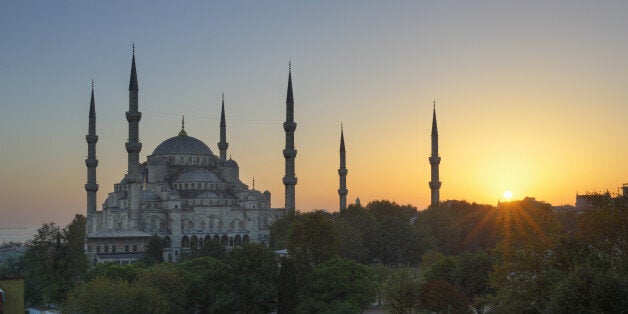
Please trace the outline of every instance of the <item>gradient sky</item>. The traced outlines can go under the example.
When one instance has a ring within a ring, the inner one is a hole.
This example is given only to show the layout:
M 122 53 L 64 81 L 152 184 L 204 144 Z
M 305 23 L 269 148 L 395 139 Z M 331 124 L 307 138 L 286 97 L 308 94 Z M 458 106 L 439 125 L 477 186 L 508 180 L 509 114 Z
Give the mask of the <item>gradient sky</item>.
M 136 43 L 141 117 L 142 161 L 160 142 L 179 133 L 181 115 L 185 114 L 187 133 L 202 140 L 217 154 L 220 93 L 225 91 L 229 152 L 239 164 L 241 180 L 250 185 L 254 176 L 257 189 L 272 191 L 272 207 L 283 207 L 283 128 L 288 61 L 292 59 L 295 100 L 296 138 L 297 207 L 305 211 L 322 208 L 337 211 L 339 124 L 344 123 L 347 152 L 349 201 L 387 199 L 424 209 L 429 203 L 429 156 L 432 101 L 436 99 L 440 138 L 442 199 L 458 199 L 495 204 L 505 190 L 512 190 L 514 199 L 529 196 L 555 204 L 574 204 L 576 192 L 616 191 L 628 178 L 628 1 L 575 1 L 559 1 L 163 1 L 0 1 L 0 226 L 35 225 L 52 220 L 65 226 L 75 213 L 85 213 L 86 145 L 90 83 L 94 77 L 97 115 L 99 205 L 125 173 L 128 93 L 132 41 Z

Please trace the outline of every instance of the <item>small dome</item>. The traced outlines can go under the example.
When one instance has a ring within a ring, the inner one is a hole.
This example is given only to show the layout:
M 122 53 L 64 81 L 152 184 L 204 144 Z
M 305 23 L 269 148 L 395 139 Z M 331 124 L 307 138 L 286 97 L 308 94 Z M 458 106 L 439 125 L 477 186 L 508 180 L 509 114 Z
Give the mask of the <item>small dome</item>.
M 153 152 L 153 155 L 182 155 L 180 154 L 189 155 L 213 155 L 213 154 L 209 147 L 201 141 L 193 137 L 184 134 L 180 134 L 180 135 L 167 139 L 157 146 Z
M 230 158 L 230 159 L 225 162 L 225 166 L 227 167 L 234 168 L 238 168 L 238 164 L 234 160 Z
M 202 169 L 192 169 L 181 174 L 174 182 L 220 182 L 219 178 L 212 172 L 208 170 Z

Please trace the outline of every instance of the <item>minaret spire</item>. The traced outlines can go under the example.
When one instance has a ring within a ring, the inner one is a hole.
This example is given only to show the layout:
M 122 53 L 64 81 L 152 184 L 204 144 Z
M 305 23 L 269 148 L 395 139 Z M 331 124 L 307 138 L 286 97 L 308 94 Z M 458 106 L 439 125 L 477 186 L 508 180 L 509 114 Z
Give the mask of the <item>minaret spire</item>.
M 94 86 L 94 82 L 92 78 L 92 84 L 90 105 L 89 114 L 88 133 L 86 136 L 86 141 L 88 144 L 88 150 L 87 159 L 84 160 L 87 168 L 87 181 L 85 185 L 85 189 L 87 193 L 87 217 L 90 218 L 91 214 L 96 213 L 96 200 L 97 192 L 99 187 L 96 178 L 96 168 L 98 164 L 98 160 L 96 157 L 96 144 L 98 140 L 98 136 L 96 134 L 96 118 L 95 107 Z M 88 221 L 88 227 L 90 222 Z
M 294 132 L 296 129 L 297 125 L 294 121 L 294 105 L 291 72 L 291 61 L 289 64 L 289 73 L 286 102 L 286 121 L 282 124 L 285 131 L 286 139 L 285 149 L 282 151 L 285 158 L 285 176 L 283 177 L 283 181 L 285 188 L 285 209 L 290 212 L 294 212 L 296 207 L 295 204 L 295 186 L 297 183 L 297 179 L 295 175 L 295 158 L 297 154 L 297 150 L 294 147 Z
M 218 147 L 220 151 L 220 158 L 222 162 L 226 161 L 227 152 L 228 144 L 226 140 L 226 121 L 225 117 L 224 100 L 224 93 L 223 91 L 222 98 L 221 116 L 220 125 L 220 140 L 218 144 Z
M 431 157 L 430 155 L 429 160 L 431 167 L 431 180 L 429 184 L 431 191 L 431 206 L 437 206 L 440 201 L 439 190 L 441 186 L 441 182 L 439 180 L 439 166 L 441 159 L 438 152 L 438 132 L 436 116 L 435 109 L 435 100 L 433 106 L 433 118 L 432 122 L 431 143 Z
M 140 224 L 139 217 L 139 195 L 143 178 L 140 172 L 139 153 L 143 145 L 139 140 L 139 122 L 141 119 L 141 112 L 138 111 L 138 83 L 136 70 L 135 53 L 135 47 L 133 43 L 133 51 L 129 87 L 129 109 L 126 113 L 126 118 L 129 125 L 129 131 L 128 140 L 125 145 L 128 155 L 128 168 L 126 178 L 126 182 L 128 186 L 128 207 L 129 227 L 132 229 L 138 229 Z
M 346 165 L 346 156 L 343 129 L 342 122 L 341 124 L 341 128 L 340 151 L 340 166 L 338 170 L 339 178 L 339 186 L 338 193 L 340 197 L 340 206 L 339 208 L 341 211 L 347 209 L 346 197 L 348 193 L 346 186 L 346 176 L 348 172 Z
M 181 126 L 181 130 L 178 135 L 181 136 L 187 136 L 187 132 L 185 130 L 185 125 L 184 114 L 182 117 Z

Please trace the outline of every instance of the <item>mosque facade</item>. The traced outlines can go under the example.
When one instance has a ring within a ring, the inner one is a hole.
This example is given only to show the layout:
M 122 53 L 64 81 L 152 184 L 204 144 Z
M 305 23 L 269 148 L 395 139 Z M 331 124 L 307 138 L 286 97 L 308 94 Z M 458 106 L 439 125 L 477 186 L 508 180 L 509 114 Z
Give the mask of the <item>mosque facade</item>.
M 183 119 L 180 132 L 157 146 L 143 163 L 139 161 L 139 153 L 143 147 L 139 139 L 139 123 L 142 117 L 138 105 L 138 85 L 134 50 L 133 53 L 129 89 L 129 110 L 126 114 L 129 131 L 128 140 L 125 145 L 128 156 L 128 168 L 125 176 L 113 188 L 104 201 L 101 210 L 96 209 L 96 194 L 99 188 L 96 182 L 96 169 L 98 162 L 96 155 L 96 121 L 94 89 L 92 84 L 87 141 L 88 145 L 86 191 L 87 195 L 86 251 L 92 263 L 110 262 L 129 263 L 138 260 L 142 256 L 149 238 L 155 235 L 162 239 L 165 261 L 176 261 L 194 246 L 201 246 L 205 241 L 215 240 L 227 247 L 235 247 L 247 242 L 265 243 L 269 241 L 270 224 L 286 212 L 295 208 L 294 190 L 296 183 L 294 171 L 294 159 L 295 155 L 293 136 L 296 125 L 293 120 L 293 109 L 291 72 L 289 76 L 287 102 L 287 115 L 284 127 L 286 134 L 286 147 L 284 151 L 287 172 L 283 180 L 287 191 L 285 208 L 271 208 L 271 193 L 250 188 L 239 179 L 239 166 L 232 158 L 227 158 L 226 121 L 223 95 L 220 125 L 219 154 L 215 155 L 208 145 L 187 133 Z

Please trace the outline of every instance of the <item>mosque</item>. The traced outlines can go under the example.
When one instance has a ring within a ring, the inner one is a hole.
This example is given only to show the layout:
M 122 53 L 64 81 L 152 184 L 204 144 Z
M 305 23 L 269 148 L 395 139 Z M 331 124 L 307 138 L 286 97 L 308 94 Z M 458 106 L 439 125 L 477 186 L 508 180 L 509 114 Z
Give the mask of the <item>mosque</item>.
M 227 247 L 237 247 L 247 242 L 268 243 L 271 223 L 286 213 L 295 211 L 295 188 L 296 184 L 294 135 L 297 125 L 294 120 L 294 105 L 291 73 L 289 69 L 286 103 L 286 119 L 283 125 L 285 133 L 285 174 L 283 178 L 285 189 L 285 208 L 271 208 L 271 193 L 250 188 L 239 179 L 239 166 L 230 156 L 227 160 L 226 120 L 223 95 L 217 157 L 204 142 L 187 134 L 183 119 L 180 132 L 157 146 L 143 163 L 138 157 L 142 147 L 139 137 L 139 123 L 142 117 L 138 104 L 139 87 L 136 70 L 135 53 L 133 48 L 129 88 L 129 110 L 125 113 L 128 124 L 128 140 L 125 144 L 128 157 L 127 173 L 113 188 L 103 203 L 101 210 L 97 210 L 96 194 L 99 188 L 96 179 L 96 170 L 98 163 L 96 156 L 96 118 L 94 88 L 92 84 L 87 140 L 88 152 L 85 162 L 87 169 L 87 181 L 85 188 L 87 195 L 87 213 L 85 250 L 91 263 L 113 262 L 127 264 L 138 260 L 143 256 L 148 239 L 155 235 L 161 238 L 163 246 L 163 256 L 165 261 L 177 261 L 194 247 L 202 246 L 204 242 L 214 240 Z M 431 167 L 431 205 L 439 204 L 439 191 L 441 184 L 439 177 L 438 133 L 434 108 L 432 126 L 432 153 L 429 159 Z M 346 160 L 344 133 L 341 127 L 340 141 L 339 194 L 339 210 L 347 209 Z
M 226 122 L 223 95 L 220 124 L 220 138 L 218 144 L 218 156 L 202 141 L 187 134 L 183 119 L 180 132 L 157 146 L 143 163 L 138 158 L 142 147 L 139 137 L 139 123 L 142 117 L 138 104 L 138 84 L 134 50 L 133 52 L 129 88 L 129 109 L 126 113 L 129 133 L 125 147 L 128 154 L 128 166 L 126 175 L 117 183 L 102 204 L 102 210 L 97 210 L 96 195 L 99 187 L 96 181 L 96 146 L 97 140 L 94 89 L 92 84 L 87 141 L 88 145 L 86 190 L 87 194 L 86 250 L 91 263 L 114 262 L 125 264 L 139 259 L 143 254 L 148 238 L 157 235 L 162 239 L 165 261 L 176 261 L 193 246 L 200 246 L 206 241 L 215 240 L 228 247 L 239 246 L 249 241 L 267 243 L 269 239 L 269 225 L 287 211 L 295 211 L 295 186 L 297 182 L 294 169 L 294 160 L 296 153 L 294 146 L 294 133 L 295 129 L 291 71 L 289 73 L 286 106 L 286 120 L 283 125 L 286 135 L 286 146 L 283 152 L 286 162 L 286 174 L 283 179 L 286 190 L 285 208 L 271 208 L 271 193 L 250 188 L 239 179 L 239 167 L 236 161 L 227 157 Z

